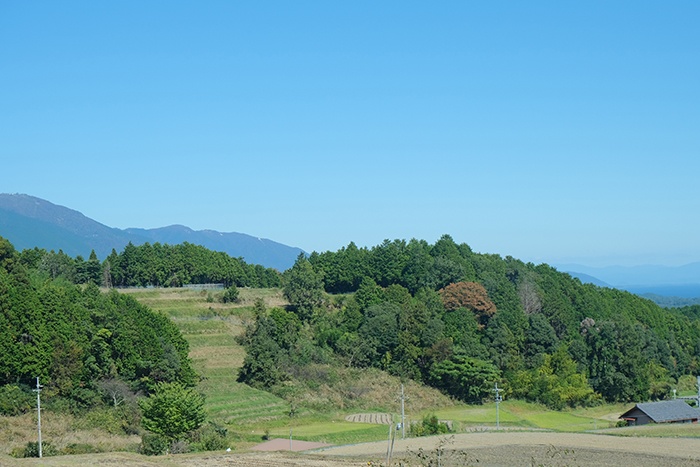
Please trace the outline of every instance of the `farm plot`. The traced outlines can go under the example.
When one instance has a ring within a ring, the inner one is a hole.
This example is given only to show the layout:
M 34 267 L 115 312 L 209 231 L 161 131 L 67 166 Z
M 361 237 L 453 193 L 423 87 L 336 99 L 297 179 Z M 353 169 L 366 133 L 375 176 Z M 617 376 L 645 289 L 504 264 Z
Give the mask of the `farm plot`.
M 392 415 L 385 413 L 361 413 L 359 414 L 352 414 L 345 417 L 345 420 L 349 422 L 359 423 L 376 424 L 388 425 L 392 423 Z
M 394 459 L 403 459 L 409 464 L 419 451 L 428 456 L 441 452 L 441 465 L 515 466 L 520 465 L 568 465 L 591 466 L 633 465 L 652 466 L 664 465 L 685 466 L 700 466 L 700 439 L 621 438 L 614 436 L 574 433 L 530 432 L 507 432 L 503 431 L 435 437 L 414 438 L 405 440 L 396 440 L 394 448 Z M 374 442 L 350 446 L 337 446 L 319 451 L 326 456 L 339 456 L 356 459 L 362 456 L 379 462 L 386 457 L 387 442 Z
M 278 303 L 281 299 L 281 292 L 276 290 L 241 289 L 241 304 L 223 304 L 210 301 L 208 297 L 210 292 L 184 288 L 180 289 L 130 289 L 126 291 L 142 303 L 167 315 L 180 330 L 190 346 L 190 355 L 194 368 L 202 378 L 197 388 L 206 396 L 206 409 L 210 418 L 237 428 L 242 424 L 255 424 L 286 418 L 289 407 L 287 402 L 271 394 L 237 382 L 237 372 L 243 362 L 245 351 L 234 339 L 244 331 L 244 319 L 249 311 L 247 307 L 258 294 L 264 297 L 265 303 Z
M 499 467 L 532 465 L 555 466 L 606 467 L 630 465 L 645 467 L 672 465 L 676 467 L 700 467 L 700 439 L 621 438 L 612 436 L 572 433 L 528 432 L 485 433 L 396 440 L 391 466 L 418 466 L 422 465 Z M 253 452 L 203 453 L 156 457 L 147 457 L 132 453 L 113 453 L 52 457 L 41 459 L 13 459 L 0 455 L 0 465 L 11 467 L 45 466 L 50 467 L 68 467 L 76 465 L 119 465 L 123 467 L 149 466 L 186 467 L 240 467 L 249 466 L 270 467 L 274 466 L 291 467 L 332 467 L 385 465 L 387 442 L 380 442 L 334 447 L 306 453 L 284 452 Z M 437 461 L 438 448 L 440 452 L 439 465 Z

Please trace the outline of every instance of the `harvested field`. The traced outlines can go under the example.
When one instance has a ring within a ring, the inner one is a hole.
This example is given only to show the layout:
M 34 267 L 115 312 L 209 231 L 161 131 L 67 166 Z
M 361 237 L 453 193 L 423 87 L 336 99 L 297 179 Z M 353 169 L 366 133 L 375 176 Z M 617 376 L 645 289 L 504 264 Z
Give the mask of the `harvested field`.
M 392 465 L 437 465 L 435 461 L 439 447 L 441 451 L 440 464 L 445 467 L 456 466 L 579 466 L 583 467 L 604 466 L 640 466 L 645 467 L 669 465 L 681 467 L 700 467 L 700 439 L 662 438 L 635 438 L 588 434 L 542 432 L 503 432 L 494 432 L 396 440 Z M 0 456 L 0 466 L 36 466 L 61 467 L 84 465 L 118 465 L 122 467 L 149 466 L 205 467 L 273 466 L 292 467 L 301 466 L 322 467 L 368 466 L 368 462 L 385 466 L 387 442 L 378 442 L 326 448 L 310 452 L 245 452 L 189 454 L 172 456 L 148 457 L 130 453 L 112 453 L 54 457 L 39 459 L 14 459 Z M 419 459 L 418 454 L 421 449 L 423 458 Z
M 700 439 L 656 438 L 626 438 L 602 435 L 543 432 L 512 432 L 504 431 L 396 440 L 394 447 L 394 460 L 405 458 L 409 463 L 419 451 L 436 454 L 439 447 L 443 450 L 442 465 L 514 466 L 521 465 L 568 465 L 591 466 L 635 465 L 650 466 L 666 465 L 683 466 L 700 466 Z M 347 456 L 351 458 L 363 456 L 381 461 L 386 458 L 387 442 L 376 442 L 350 446 L 339 446 L 318 451 L 327 456 Z

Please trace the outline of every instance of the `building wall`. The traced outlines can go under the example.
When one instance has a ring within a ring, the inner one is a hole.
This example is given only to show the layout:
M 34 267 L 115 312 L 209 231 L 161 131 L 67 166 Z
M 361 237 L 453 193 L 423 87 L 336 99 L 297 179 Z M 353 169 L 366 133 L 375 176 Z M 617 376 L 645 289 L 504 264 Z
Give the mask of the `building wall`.
M 637 408 L 632 409 L 627 415 L 626 413 L 626 418 L 632 418 L 637 419 L 635 423 L 630 422 L 629 425 L 645 425 L 654 421 L 650 418 L 642 411 Z

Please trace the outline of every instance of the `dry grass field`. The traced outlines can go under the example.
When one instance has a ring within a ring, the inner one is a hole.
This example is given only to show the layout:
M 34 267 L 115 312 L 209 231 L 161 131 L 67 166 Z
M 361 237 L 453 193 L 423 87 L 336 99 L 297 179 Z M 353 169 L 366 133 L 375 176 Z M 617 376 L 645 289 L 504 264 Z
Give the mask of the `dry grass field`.
M 394 447 L 394 458 L 400 458 L 420 465 L 410 453 L 424 452 L 436 457 L 440 447 L 444 451 L 442 465 L 473 465 L 486 466 L 509 465 L 573 465 L 587 466 L 606 465 L 687 465 L 700 466 L 700 439 L 662 438 L 623 438 L 615 436 L 593 434 L 516 431 L 496 431 L 436 437 L 415 438 L 404 440 L 396 440 Z M 372 457 L 384 461 L 387 449 L 387 441 L 351 446 L 342 446 L 322 450 L 323 455 L 356 457 L 361 456 Z

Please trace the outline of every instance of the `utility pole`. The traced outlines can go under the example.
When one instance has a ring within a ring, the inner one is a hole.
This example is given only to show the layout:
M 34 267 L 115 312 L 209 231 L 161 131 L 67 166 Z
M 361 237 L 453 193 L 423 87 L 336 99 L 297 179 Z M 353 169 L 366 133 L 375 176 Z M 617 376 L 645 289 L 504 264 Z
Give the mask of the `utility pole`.
M 38 454 L 39 458 L 42 458 L 42 447 L 41 424 L 41 416 L 40 393 L 42 387 L 39 382 L 39 376 L 36 379 L 36 389 L 33 391 L 37 392 L 37 404 L 38 426 Z
M 393 422 L 393 417 L 391 417 L 392 419 L 391 419 L 389 424 L 388 441 L 387 447 L 386 464 L 388 467 L 390 464 L 391 446 L 392 434 Z
M 502 400 L 501 391 L 504 389 L 499 389 L 496 382 L 495 382 L 495 386 L 494 390 L 495 394 L 496 410 L 496 426 L 497 430 L 500 429 L 499 412 L 499 404 Z
M 290 417 L 289 435 L 289 450 L 291 451 L 293 450 L 292 431 L 292 425 L 293 419 L 296 414 L 296 408 L 293 402 L 290 404 L 289 419 Z
M 405 404 L 404 385 L 402 382 L 401 387 L 401 431 L 402 429 L 401 435 L 401 439 L 405 439 Z

